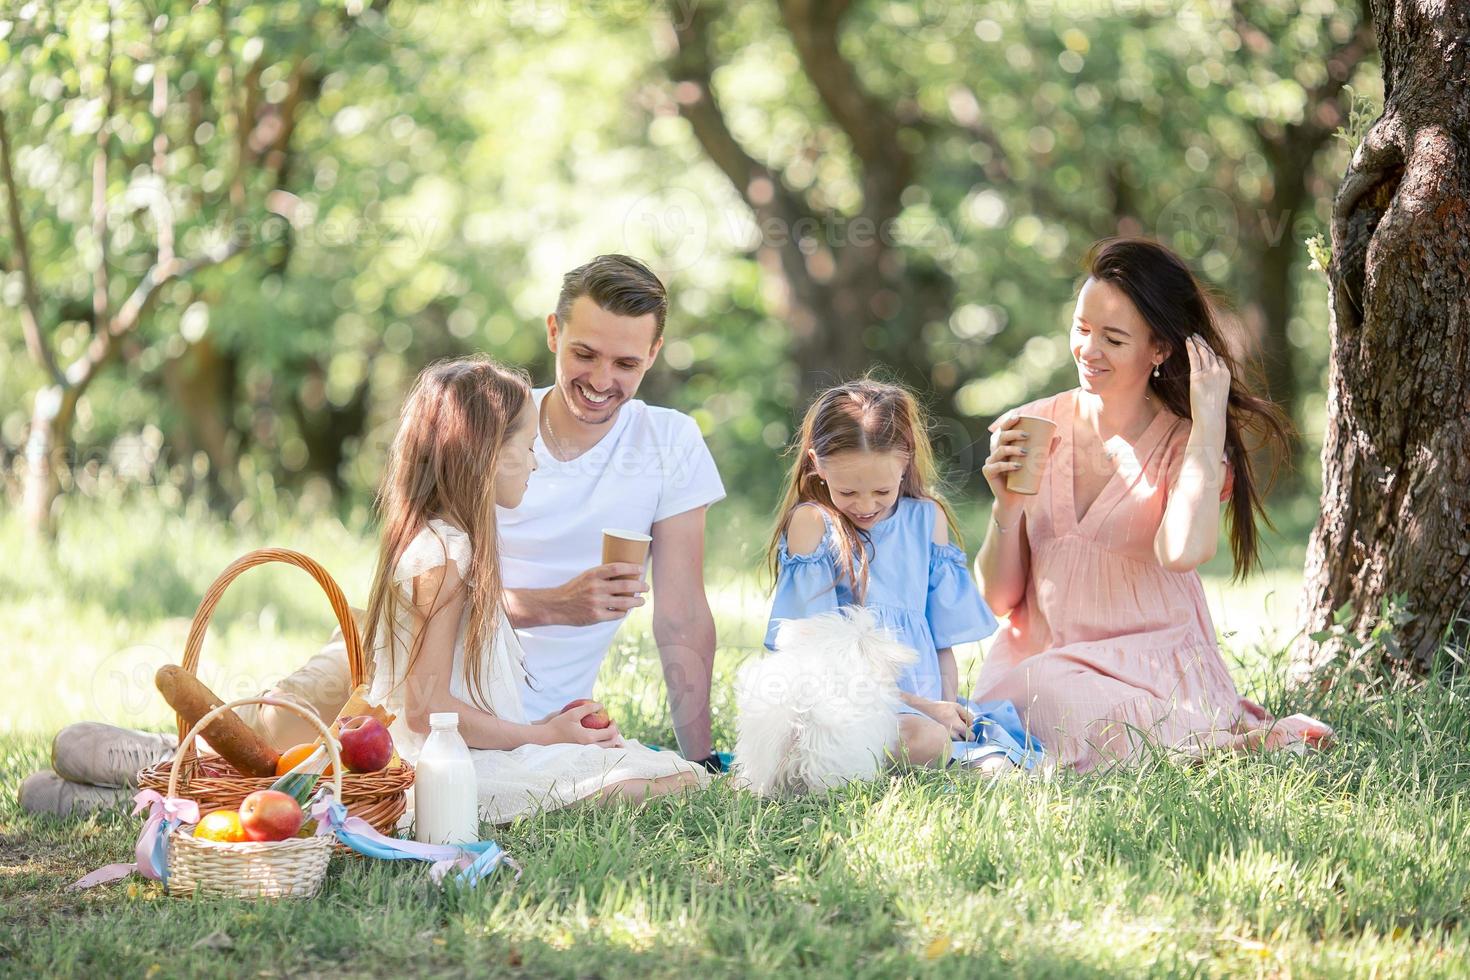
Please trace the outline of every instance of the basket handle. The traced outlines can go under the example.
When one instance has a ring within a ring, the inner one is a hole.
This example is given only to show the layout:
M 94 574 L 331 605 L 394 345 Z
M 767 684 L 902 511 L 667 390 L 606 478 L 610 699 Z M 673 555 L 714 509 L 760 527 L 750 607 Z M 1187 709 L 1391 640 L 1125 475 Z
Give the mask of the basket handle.
M 176 758 L 182 759 L 186 750 L 191 747 L 194 740 L 213 720 L 225 712 L 246 704 L 263 704 L 289 709 L 308 721 L 320 731 L 333 766 L 332 779 L 335 794 L 338 801 L 342 799 L 342 779 L 343 766 L 336 740 L 332 737 L 328 728 L 313 712 L 287 701 L 263 696 L 239 699 L 216 707 L 207 713 L 182 737 Z M 172 798 L 176 796 L 182 765 L 173 765 L 171 769 L 166 796 Z
M 320 564 L 306 555 L 292 550 L 277 548 L 267 548 L 249 552 L 233 562 L 219 575 L 206 592 L 193 618 L 181 665 L 183 669 L 196 676 L 205 633 L 213 613 L 228 586 L 243 572 L 258 565 L 280 562 L 301 568 L 310 574 L 326 594 L 342 631 L 346 646 L 353 690 L 366 682 L 366 666 L 361 637 L 349 605 L 338 584 Z M 182 750 L 188 724 L 182 716 L 176 716 L 180 742 L 179 758 L 184 758 Z

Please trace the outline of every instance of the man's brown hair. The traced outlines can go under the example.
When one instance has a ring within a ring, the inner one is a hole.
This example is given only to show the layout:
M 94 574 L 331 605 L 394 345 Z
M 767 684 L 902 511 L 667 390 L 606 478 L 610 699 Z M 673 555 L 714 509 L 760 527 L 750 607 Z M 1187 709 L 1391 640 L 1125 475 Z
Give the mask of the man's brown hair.
M 655 319 L 654 344 L 662 337 L 668 306 L 667 292 L 663 284 L 649 268 L 637 259 L 621 254 L 603 254 L 565 274 L 555 313 L 558 324 L 565 326 L 572 305 L 580 297 L 587 296 L 604 310 L 622 316 L 642 316 L 652 313 Z

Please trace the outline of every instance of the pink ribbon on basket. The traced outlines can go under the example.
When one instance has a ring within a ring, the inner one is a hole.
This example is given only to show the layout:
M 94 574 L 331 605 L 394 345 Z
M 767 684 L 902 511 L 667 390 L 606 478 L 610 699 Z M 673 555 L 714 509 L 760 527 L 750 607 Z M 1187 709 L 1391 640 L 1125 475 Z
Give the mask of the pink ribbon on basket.
M 511 869 L 515 878 L 520 878 L 522 868 L 493 841 L 481 841 L 459 845 L 438 845 L 386 837 L 361 818 L 350 815 L 343 804 L 335 799 L 329 786 L 323 786 L 313 801 L 310 815 L 317 821 L 316 835 L 335 835 L 341 843 L 364 855 L 385 860 L 416 860 L 433 862 L 430 871 L 431 878 L 438 885 L 453 872 L 460 883 L 473 886 L 503 864 Z
M 92 872 L 68 886 L 69 889 L 83 889 L 119 880 L 135 872 L 149 879 L 166 882 L 168 873 L 167 862 L 167 838 L 172 829 L 180 825 L 197 824 L 199 820 L 198 804 L 193 800 L 161 796 L 156 790 L 143 789 L 135 797 L 134 817 L 148 808 L 149 815 L 135 847 L 135 863 L 109 865 Z

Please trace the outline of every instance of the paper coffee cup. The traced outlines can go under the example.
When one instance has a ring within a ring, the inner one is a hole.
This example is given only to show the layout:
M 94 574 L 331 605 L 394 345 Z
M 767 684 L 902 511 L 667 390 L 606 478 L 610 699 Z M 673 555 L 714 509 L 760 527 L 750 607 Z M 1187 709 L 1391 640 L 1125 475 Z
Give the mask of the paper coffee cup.
M 618 529 L 603 529 L 602 564 L 625 563 L 643 565 L 646 560 L 651 543 L 651 536 L 640 532 Z M 623 578 L 637 579 L 637 576 L 624 576 Z
M 1052 436 L 1056 428 L 1056 423 L 1049 419 L 1032 416 L 1020 416 L 1013 428 L 1023 430 L 1029 438 L 1018 444 L 1028 450 L 1027 455 L 1013 458 L 1021 464 L 1020 468 L 1009 473 L 1006 480 L 1007 489 L 1012 492 L 1027 495 L 1037 495 L 1044 474 Z

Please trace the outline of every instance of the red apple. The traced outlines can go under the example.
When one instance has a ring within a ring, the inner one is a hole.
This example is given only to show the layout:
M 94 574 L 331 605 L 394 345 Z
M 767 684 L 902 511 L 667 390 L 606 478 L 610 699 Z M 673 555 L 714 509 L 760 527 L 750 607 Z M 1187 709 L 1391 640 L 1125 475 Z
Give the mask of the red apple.
M 394 746 L 388 730 L 379 719 L 368 715 L 346 717 L 340 722 L 339 735 L 341 757 L 346 768 L 355 772 L 373 772 L 385 768 L 393 756 Z
M 239 810 L 239 819 L 246 837 L 252 841 L 280 841 L 294 836 L 303 824 L 304 816 L 302 809 L 292 797 L 282 792 L 268 789 L 253 792 L 244 799 Z
M 613 723 L 605 707 L 583 717 L 581 723 L 584 728 L 601 730 L 609 727 Z M 577 699 L 568 703 L 561 709 L 563 713 L 569 710 L 592 702 L 588 699 Z

